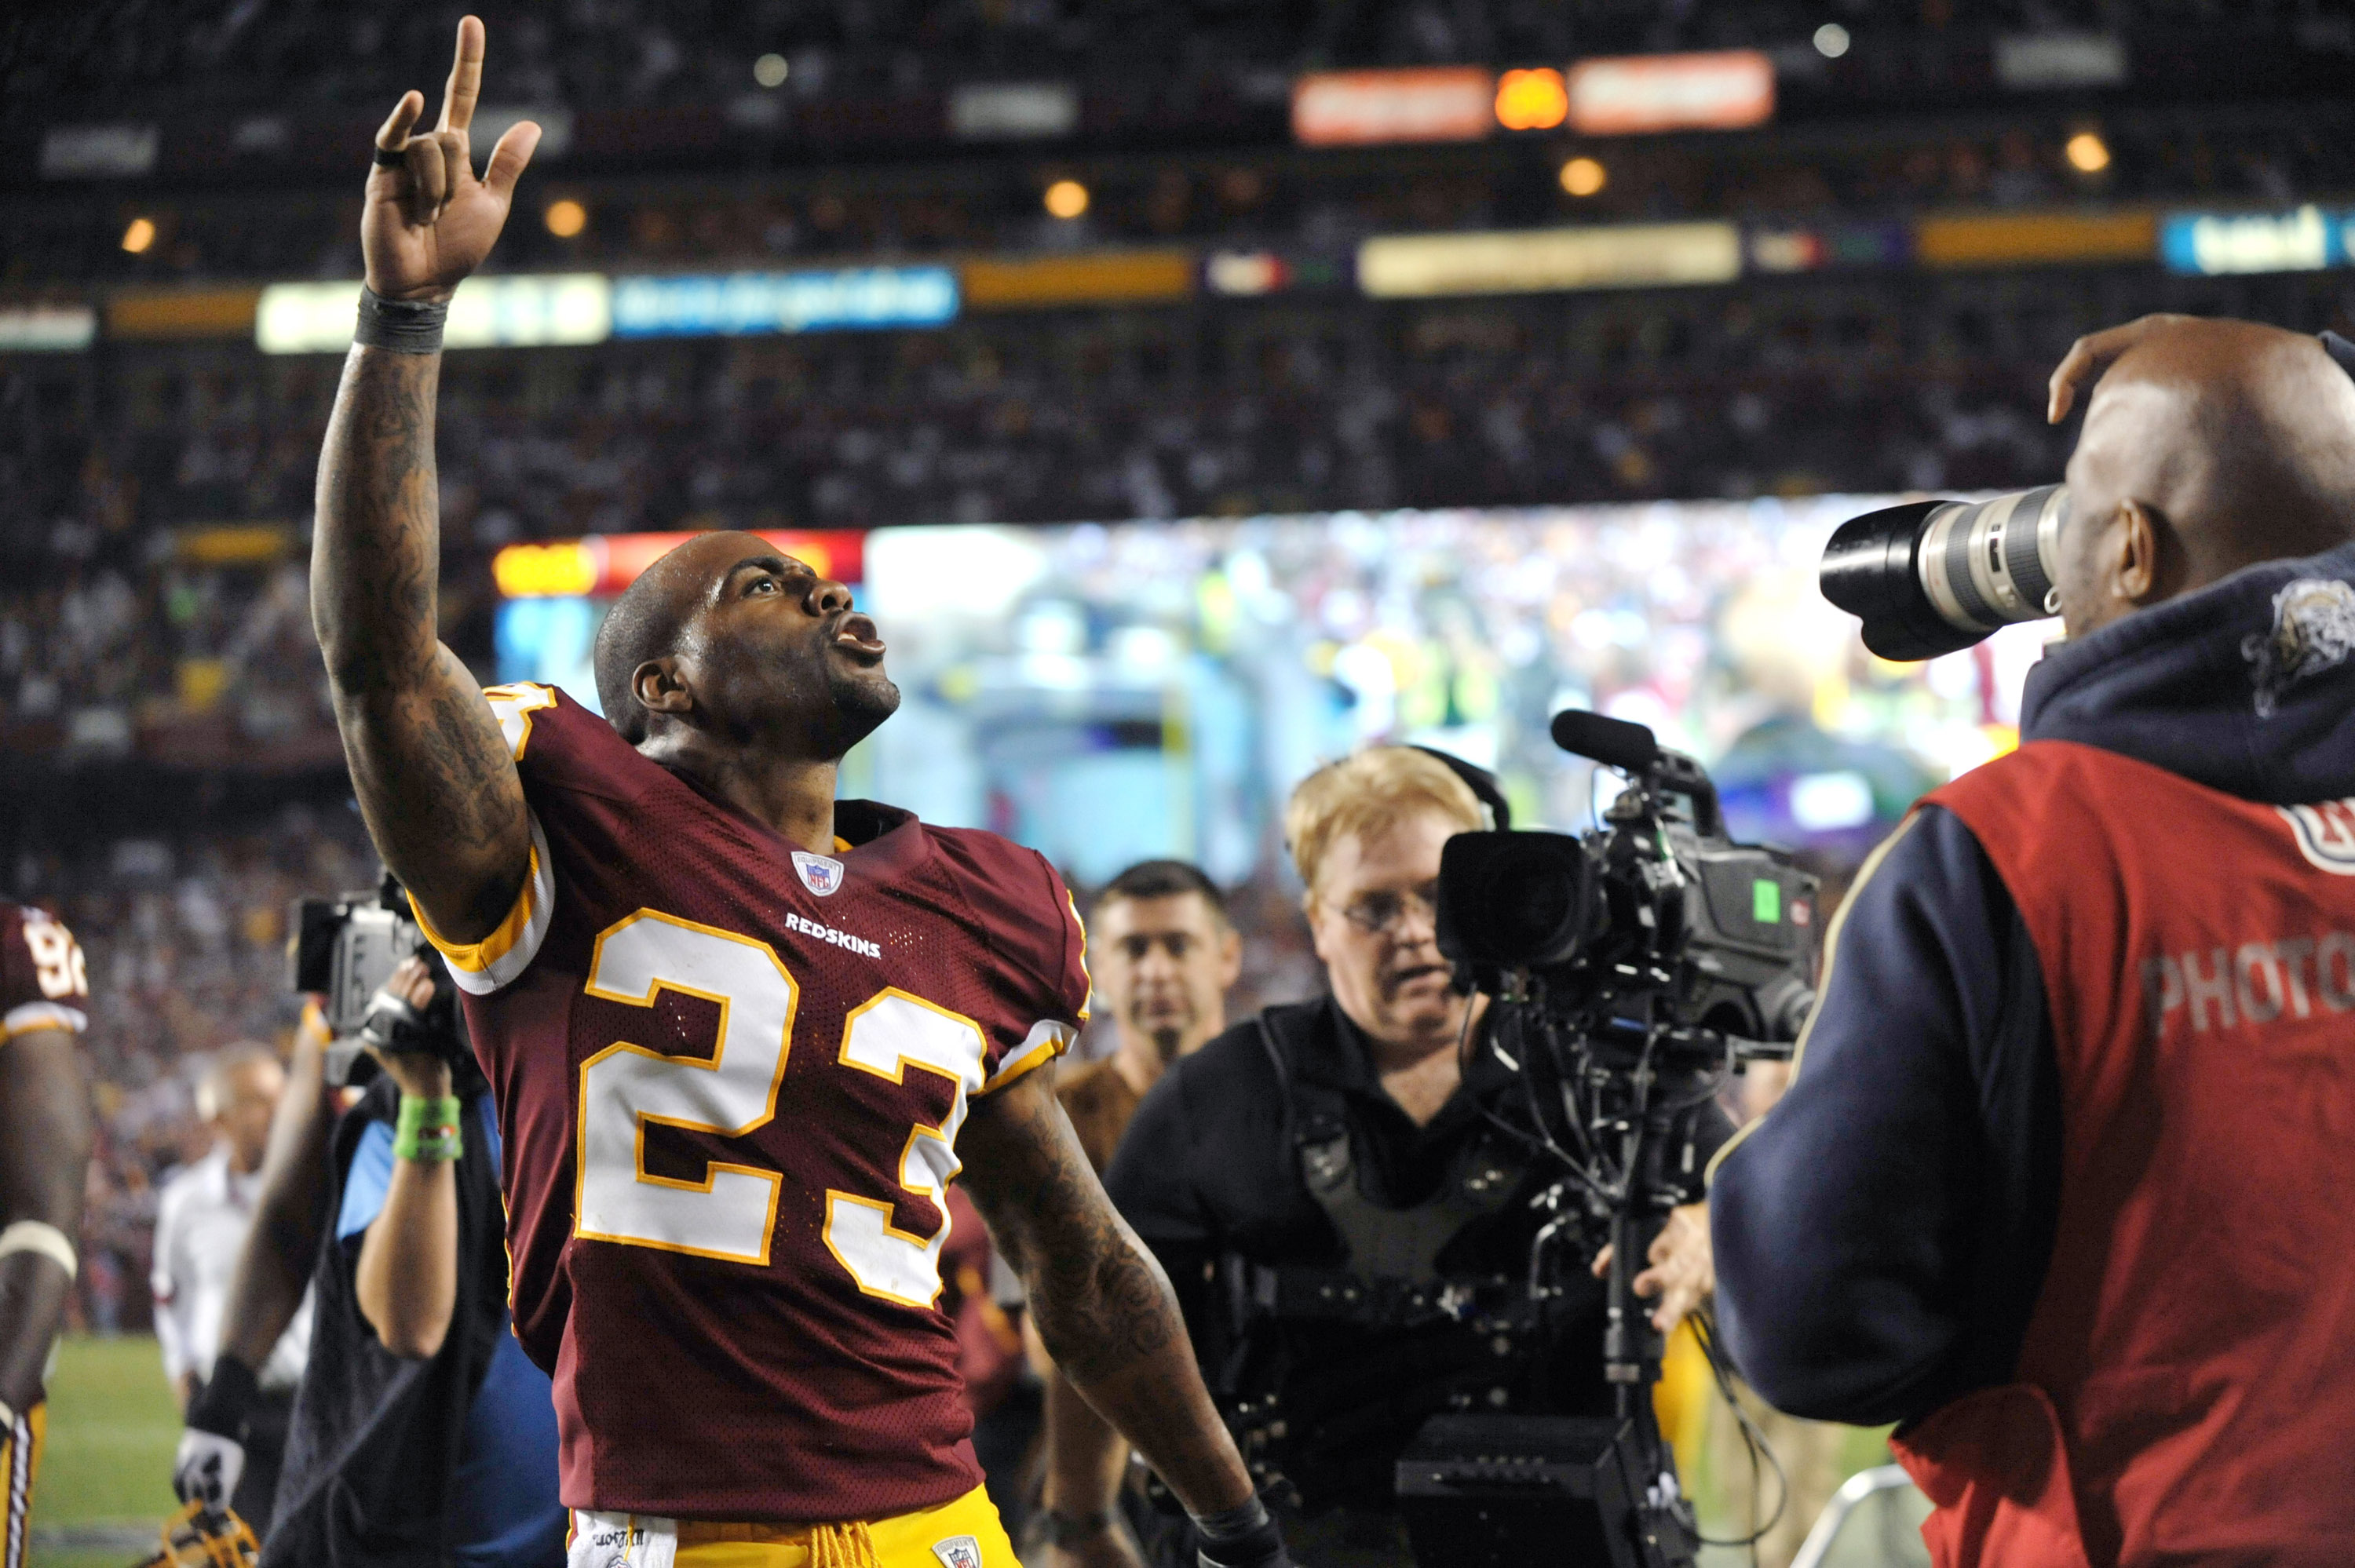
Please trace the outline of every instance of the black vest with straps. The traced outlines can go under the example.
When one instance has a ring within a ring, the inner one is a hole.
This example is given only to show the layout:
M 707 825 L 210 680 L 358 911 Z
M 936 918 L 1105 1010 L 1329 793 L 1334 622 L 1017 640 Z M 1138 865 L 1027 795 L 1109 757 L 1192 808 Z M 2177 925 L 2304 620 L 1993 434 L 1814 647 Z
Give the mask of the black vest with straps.
M 1591 1298 L 1532 1299 L 1524 1266 L 1503 1266 L 1519 1247 L 1475 1248 L 1476 1267 L 1455 1244 L 1481 1227 L 1519 1238 L 1511 1219 L 1540 1182 L 1526 1156 L 1505 1135 L 1484 1124 L 1468 1128 L 1432 1194 L 1413 1205 L 1389 1207 L 1368 1195 L 1344 1093 L 1298 1071 L 1305 1052 L 1352 1049 L 1332 1001 L 1266 1010 L 1257 1030 L 1284 1096 L 1284 1136 L 1304 1189 L 1329 1221 L 1346 1255 L 1336 1266 L 1264 1263 L 1231 1251 L 1217 1261 L 1226 1343 L 1216 1348 L 1215 1389 L 1256 1475 L 1288 1481 L 1311 1510 L 1334 1503 L 1390 1507 L 1396 1455 L 1425 1418 L 1446 1411 L 1559 1411 L 1600 1375 L 1599 1321 Z M 1566 1331 L 1591 1319 L 1594 1333 Z
M 1284 1133 L 1306 1191 L 1332 1224 L 1346 1251 L 1346 1262 L 1336 1268 L 1262 1266 L 1233 1255 L 1226 1266 L 1231 1316 L 1239 1331 L 1253 1318 L 1342 1319 L 1369 1326 L 1406 1328 L 1439 1319 L 1465 1322 L 1519 1318 L 1527 1294 L 1514 1289 L 1510 1276 L 1443 1275 L 1439 1260 L 1464 1233 L 1501 1212 L 1521 1189 L 1527 1162 L 1491 1129 L 1483 1128 L 1461 1146 L 1434 1192 L 1419 1203 L 1402 1207 L 1385 1206 L 1367 1195 L 1351 1141 L 1344 1096 L 1333 1087 L 1303 1078 L 1288 1054 L 1305 1043 L 1295 1027 L 1291 1047 L 1278 1042 L 1277 1028 L 1286 1010 L 1270 1009 L 1257 1019 L 1257 1033 L 1284 1095 Z

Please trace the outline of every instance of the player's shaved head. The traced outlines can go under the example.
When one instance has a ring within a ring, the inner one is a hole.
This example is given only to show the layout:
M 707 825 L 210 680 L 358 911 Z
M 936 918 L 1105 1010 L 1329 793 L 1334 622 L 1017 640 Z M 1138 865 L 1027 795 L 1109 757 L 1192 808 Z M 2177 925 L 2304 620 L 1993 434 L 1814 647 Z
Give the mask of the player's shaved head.
M 2243 323 L 2184 320 L 2147 334 L 2116 359 L 2096 387 L 2068 473 L 2073 520 L 2064 537 L 2061 593 L 2070 632 L 2079 636 L 2137 608 L 2206 585 L 2255 562 L 2318 553 L 2355 537 L 2355 386 L 2311 338 Z
M 645 737 L 650 716 L 633 691 L 633 676 L 643 664 L 674 652 L 699 599 L 710 567 L 696 570 L 711 540 L 727 537 L 766 549 L 765 542 L 748 535 L 704 535 L 658 557 L 628 586 L 612 607 L 597 633 L 593 649 L 593 669 L 601 707 L 610 723 L 634 746 Z
M 882 671 L 884 647 L 868 618 L 855 612 L 849 589 L 754 533 L 719 532 L 695 536 L 655 562 L 621 595 L 600 629 L 592 658 L 600 701 L 608 721 L 634 746 L 660 747 L 666 764 L 701 772 L 754 754 L 835 760 L 897 708 L 900 694 Z

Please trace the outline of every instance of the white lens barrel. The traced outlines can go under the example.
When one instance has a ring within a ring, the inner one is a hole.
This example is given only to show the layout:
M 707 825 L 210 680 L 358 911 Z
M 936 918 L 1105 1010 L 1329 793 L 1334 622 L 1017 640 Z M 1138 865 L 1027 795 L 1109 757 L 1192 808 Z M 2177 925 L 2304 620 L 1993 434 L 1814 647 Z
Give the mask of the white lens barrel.
M 2067 517 L 2069 500 L 2065 486 L 2056 485 L 2003 494 L 1983 502 L 1945 503 L 1933 512 L 1923 529 L 1915 564 L 1923 590 L 1940 617 L 1955 629 L 1987 634 L 2006 624 L 2047 618 L 2059 610 L 2053 584 L 2059 533 Z

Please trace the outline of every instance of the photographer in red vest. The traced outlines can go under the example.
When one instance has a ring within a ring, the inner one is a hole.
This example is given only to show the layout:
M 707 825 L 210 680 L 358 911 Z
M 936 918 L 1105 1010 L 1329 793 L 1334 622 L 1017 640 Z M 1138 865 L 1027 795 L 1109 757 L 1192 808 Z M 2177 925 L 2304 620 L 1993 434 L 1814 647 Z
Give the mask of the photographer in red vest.
M 1774 1404 L 1800 1416 L 1901 1425 L 1893 1446 L 1937 1509 L 1923 1530 L 1940 1568 L 2355 1563 L 2355 346 L 2239 323 L 2154 317 L 2081 341 L 2053 378 L 2056 421 L 2094 385 L 2074 457 L 2058 581 L 2067 637 L 2029 676 L 2019 749 L 1931 794 L 1870 862 L 1831 936 L 1820 1000 L 1787 1097 L 1721 1157 L 1710 1184 L 1722 1334 L 1742 1371 Z

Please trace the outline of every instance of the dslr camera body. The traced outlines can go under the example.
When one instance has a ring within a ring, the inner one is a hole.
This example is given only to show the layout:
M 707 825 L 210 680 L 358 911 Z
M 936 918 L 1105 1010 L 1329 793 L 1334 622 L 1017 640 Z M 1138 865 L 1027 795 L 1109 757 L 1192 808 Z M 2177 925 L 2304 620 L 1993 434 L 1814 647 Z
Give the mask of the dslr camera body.
M 326 1079 L 336 1086 L 360 1083 L 374 1075 L 365 1049 L 431 1052 L 459 1070 L 472 1066 L 472 1049 L 445 963 L 411 916 L 407 895 L 389 873 L 378 889 L 294 900 L 290 917 L 289 982 L 292 991 L 322 995 L 322 1013 L 334 1038 L 325 1054 Z M 434 999 L 412 1018 L 381 1005 L 378 994 L 399 965 L 409 957 L 422 958 L 436 973 Z
M 1630 780 L 1596 831 L 1583 835 L 1503 831 L 1455 835 L 1442 851 L 1437 942 L 1465 985 L 1493 997 L 1488 1046 L 1518 1075 L 1524 1093 L 1517 1135 L 1556 1175 L 1534 1202 L 1552 1214 L 1531 1241 L 1528 1275 L 1533 1298 L 1561 1293 L 1589 1255 L 1567 1243 L 1605 1233 L 1614 1247 L 1605 1304 L 1604 1372 L 1616 1395 L 1613 1417 L 1447 1414 L 1426 1423 L 1397 1463 L 1396 1490 L 1421 1568 L 1496 1568 L 1545 1560 L 1621 1568 L 1674 1568 L 1695 1562 L 1699 1533 L 1651 1407 L 1665 1343 L 1632 1287 L 1657 1231 L 1699 1181 L 1693 1125 L 1700 1110 L 1749 1060 L 1785 1058 L 1813 1004 L 1818 883 L 1784 849 L 1734 843 L 1725 832 L 1714 786 L 1695 759 L 1661 747 L 1647 728 L 1573 709 L 1553 718 L 1555 743 L 1621 772 Z

